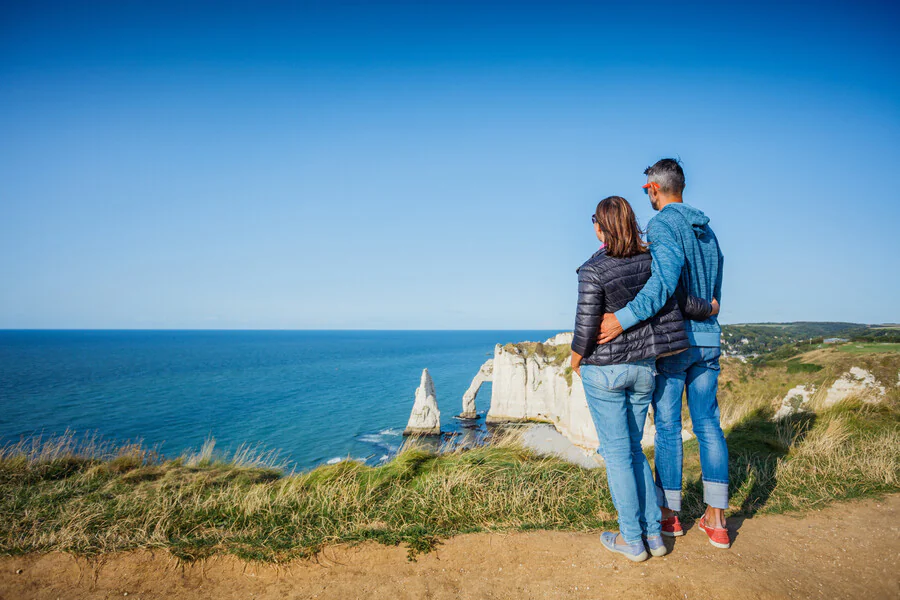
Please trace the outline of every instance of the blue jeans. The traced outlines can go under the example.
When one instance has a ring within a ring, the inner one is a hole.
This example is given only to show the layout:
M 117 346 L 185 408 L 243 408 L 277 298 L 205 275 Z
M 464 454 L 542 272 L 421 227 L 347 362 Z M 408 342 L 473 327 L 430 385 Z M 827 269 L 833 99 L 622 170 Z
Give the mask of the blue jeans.
M 599 452 L 605 461 L 607 476 L 613 502 L 616 508 L 621 536 L 626 543 L 640 542 L 643 536 L 660 536 L 660 513 L 651 469 L 641 446 L 644 427 L 654 388 L 655 359 L 648 359 L 631 363 L 605 366 L 584 365 L 580 370 L 589 408 L 600 442 Z
M 655 462 L 658 502 L 676 512 L 681 509 L 683 445 L 681 435 L 682 396 L 687 386 L 687 401 L 695 435 L 698 439 L 705 501 L 711 507 L 728 509 L 728 448 L 721 428 L 717 394 L 720 351 L 718 347 L 692 347 L 683 352 L 658 359 L 656 364 L 658 372 L 653 400 L 655 427 Z

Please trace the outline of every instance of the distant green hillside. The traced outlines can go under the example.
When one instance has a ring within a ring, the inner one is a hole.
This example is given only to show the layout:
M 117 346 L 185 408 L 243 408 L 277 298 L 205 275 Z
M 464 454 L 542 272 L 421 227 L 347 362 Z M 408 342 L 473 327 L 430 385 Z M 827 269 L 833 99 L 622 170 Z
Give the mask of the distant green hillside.
M 871 325 L 843 322 L 794 322 L 792 323 L 762 323 L 727 325 L 723 326 L 723 350 L 729 355 L 785 358 L 810 349 L 830 338 L 838 338 L 859 342 L 900 343 L 900 328 L 889 325 Z

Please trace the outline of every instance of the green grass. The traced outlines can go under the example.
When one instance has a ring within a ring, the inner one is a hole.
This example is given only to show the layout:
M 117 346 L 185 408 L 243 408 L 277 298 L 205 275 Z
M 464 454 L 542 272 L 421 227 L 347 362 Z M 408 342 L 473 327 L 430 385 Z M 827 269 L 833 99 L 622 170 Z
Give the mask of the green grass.
M 802 373 L 814 373 L 822 370 L 825 367 L 814 363 L 803 363 L 796 359 L 786 361 L 787 371 L 789 374 Z
M 849 342 L 838 347 L 838 351 L 854 354 L 887 353 L 893 353 L 900 352 L 900 343 L 859 343 Z
M 553 458 L 539 457 L 522 448 L 514 437 L 498 440 L 494 445 L 439 455 L 412 444 L 390 463 L 374 468 L 348 461 L 302 474 L 284 475 L 270 466 L 271 458 L 245 451 L 228 458 L 217 457 L 210 442 L 199 454 L 168 461 L 137 445 L 116 448 L 80 443 L 71 437 L 7 449 L 0 454 L 0 552 L 7 554 L 56 550 L 88 555 L 135 548 L 164 548 L 187 560 L 225 552 L 253 560 L 278 561 L 312 554 L 328 543 L 373 540 L 386 544 L 406 544 L 411 557 L 435 547 L 442 538 L 466 532 L 553 529 L 588 531 L 617 525 L 603 469 L 588 470 Z M 733 514 L 805 510 L 839 500 L 900 491 L 900 399 L 895 389 L 881 405 L 846 403 L 817 414 L 808 413 L 774 424 L 771 405 L 754 401 L 726 432 L 729 447 Z M 697 441 L 685 444 L 685 517 L 697 517 L 703 509 Z

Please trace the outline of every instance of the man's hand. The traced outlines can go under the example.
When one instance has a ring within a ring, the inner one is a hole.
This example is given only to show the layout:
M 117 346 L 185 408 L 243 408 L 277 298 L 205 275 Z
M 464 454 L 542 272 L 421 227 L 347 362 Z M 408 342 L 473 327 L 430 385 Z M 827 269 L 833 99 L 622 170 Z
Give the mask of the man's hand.
M 621 325 L 616 317 L 614 313 L 605 313 L 602 320 L 598 341 L 599 344 L 605 344 L 611 341 L 620 335 L 623 331 Z
M 718 299 L 713 298 L 711 302 L 712 308 L 711 316 L 714 316 L 719 314 L 720 308 L 719 304 L 717 300 Z

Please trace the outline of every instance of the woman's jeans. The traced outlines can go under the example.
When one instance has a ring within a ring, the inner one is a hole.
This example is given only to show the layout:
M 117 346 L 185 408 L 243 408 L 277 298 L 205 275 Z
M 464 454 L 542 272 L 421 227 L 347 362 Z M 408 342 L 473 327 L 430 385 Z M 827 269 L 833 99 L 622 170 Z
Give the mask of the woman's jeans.
M 644 426 L 654 389 L 655 358 L 630 363 L 604 366 L 585 365 L 581 367 L 581 375 L 588 404 L 600 443 L 599 452 L 605 461 L 608 481 L 613 501 L 617 511 L 620 533 L 626 543 L 641 542 L 642 534 L 650 537 L 660 535 L 660 512 L 652 473 L 641 446 Z
M 656 389 L 653 395 L 654 419 L 656 428 L 655 445 L 655 462 L 659 504 L 675 511 L 681 510 L 683 444 L 681 435 L 682 397 L 687 387 L 687 401 L 694 433 L 698 439 L 705 503 L 715 508 L 728 509 L 728 450 L 720 424 L 720 415 L 717 400 L 720 349 L 716 347 L 691 347 L 685 351 L 657 359 Z

